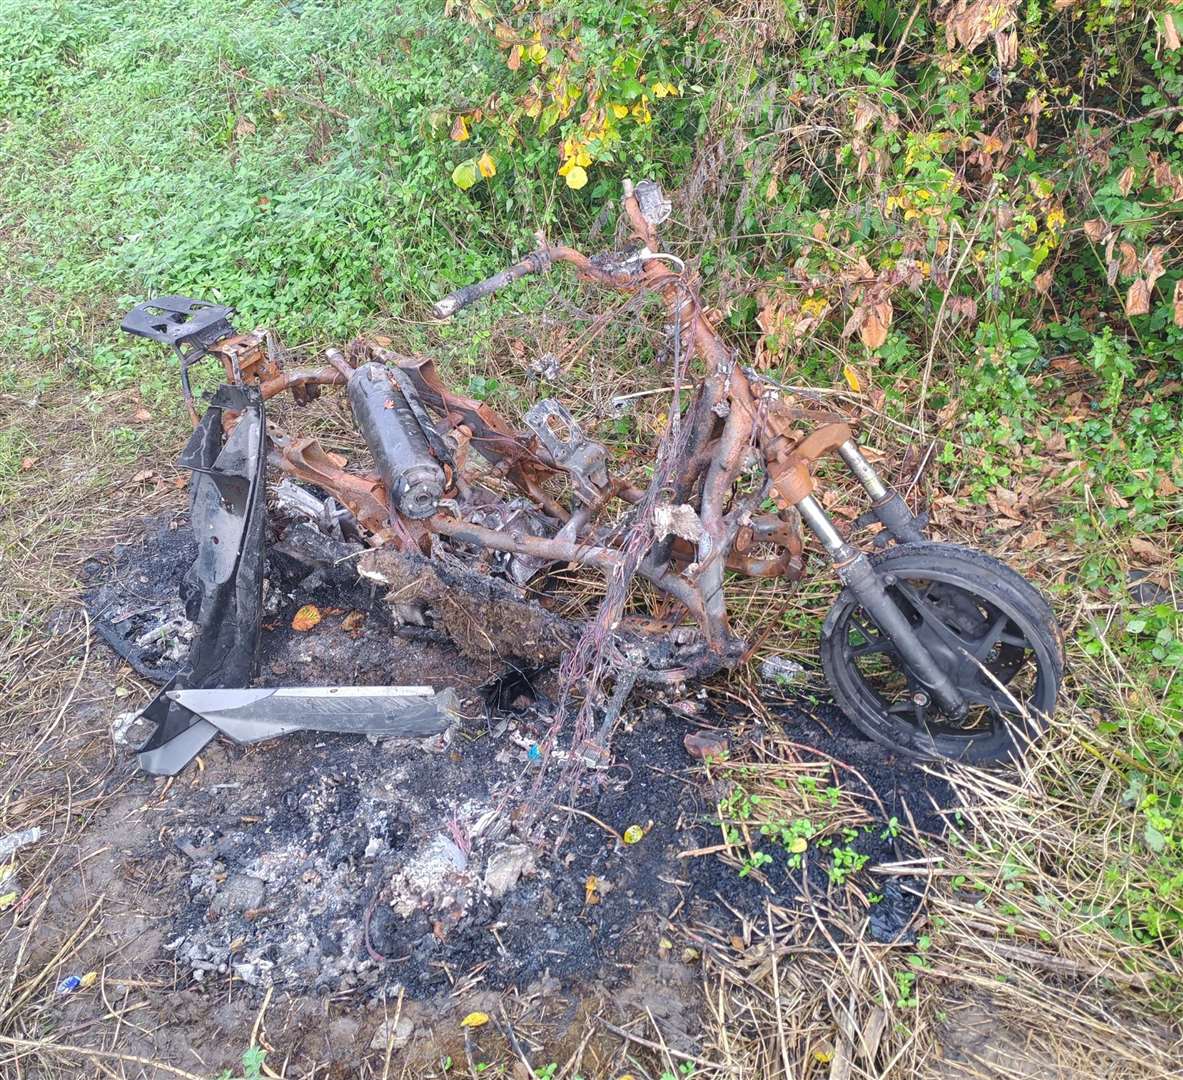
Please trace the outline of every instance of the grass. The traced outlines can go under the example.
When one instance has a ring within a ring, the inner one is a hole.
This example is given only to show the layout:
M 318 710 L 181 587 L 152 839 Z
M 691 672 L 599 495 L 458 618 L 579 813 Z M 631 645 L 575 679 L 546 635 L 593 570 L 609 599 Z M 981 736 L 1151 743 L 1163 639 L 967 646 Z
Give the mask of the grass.
M 1070 647 L 1063 716 L 1017 774 L 951 771 L 962 805 L 945 843 L 925 841 L 926 863 L 898 870 L 925 879 L 927 921 L 914 948 L 869 943 L 854 896 L 880 880 L 835 859 L 837 906 L 822 920 L 774 904 L 735 941 L 698 941 L 708 1022 L 695 1060 L 682 1059 L 652 1027 L 629 1026 L 623 1043 L 654 1076 L 942 1076 L 942 1046 L 980 1055 L 979 1068 L 1067 1076 L 1171 1077 L 1180 1058 L 1183 903 L 1183 619 L 1180 615 L 1180 335 L 1167 303 L 1179 270 L 1170 264 L 1146 316 L 1122 309 L 1131 278 L 1086 234 L 1099 219 L 1142 260 L 1160 243 L 1177 264 L 1179 204 L 1150 182 L 1152 152 L 1179 171 L 1177 140 L 1137 110 L 1178 108 L 1178 56 L 1116 6 L 1090 2 L 1067 14 L 1037 3 L 1021 12 L 1022 78 L 1047 96 L 1038 154 L 1018 154 L 975 188 L 962 149 L 932 141 L 944 131 L 980 146 L 1005 113 L 1021 145 L 1026 96 L 992 97 L 989 48 L 957 54 L 936 74 L 944 32 L 925 5 L 907 29 L 874 3 L 818 9 L 759 3 L 740 18 L 687 6 L 662 63 L 684 67 L 686 92 L 591 174 L 604 179 L 572 192 L 556 177 L 557 151 L 527 130 L 510 146 L 476 120 L 468 145 L 448 138 L 455 115 L 522 92 L 477 5 L 378 2 L 0 0 L 0 610 L 0 834 L 40 823 L 47 839 L 20 869 L 28 905 L 1 917 L 0 1070 L 135 1076 L 145 1057 L 121 1044 L 134 1017 L 115 1007 L 101 1036 L 58 1022 L 49 989 L 103 922 L 103 899 L 65 928 L 48 926 L 45 904 L 78 836 L 110 797 L 106 719 L 147 688 L 96 660 L 78 598 L 79 566 L 146 512 L 180 502 L 173 461 L 187 433 L 169 357 L 117 332 L 122 311 L 147 293 L 186 292 L 234 304 L 242 326 L 271 325 L 306 353 L 364 330 L 437 355 L 448 379 L 514 415 L 544 389 L 525 375 L 529 357 L 557 354 L 564 402 L 611 445 L 619 467 L 640 469 L 661 416 L 658 396 L 613 417 L 611 397 L 663 386 L 656 313 L 640 319 L 551 276 L 440 328 L 425 317 L 431 298 L 505 264 L 537 224 L 591 247 L 594 223 L 625 167 L 660 174 L 685 193 L 669 232 L 673 251 L 702 261 L 709 296 L 744 357 L 858 415 L 891 480 L 928 502 L 937 535 L 977 545 L 1018 567 L 1052 595 Z M 792 858 L 796 841 L 861 828 L 861 808 L 845 788 L 830 807 L 793 779 L 802 767 L 789 747 L 771 743 L 763 757 L 715 766 L 732 785 L 722 825 L 738 873 L 759 874 L 757 849 Z M 947 281 L 898 292 L 889 337 L 875 349 L 841 333 L 858 289 L 841 271 L 865 256 L 872 273 L 900 258 L 921 190 L 937 194 L 949 231 L 929 230 L 916 257 L 933 264 L 942 240 L 966 254 Z M 764 651 L 809 657 L 835 585 L 823 574 L 795 590 L 737 583 L 732 613 Z M 1122 116 L 1099 172 L 1078 157 L 1077 106 Z M 477 142 L 497 153 L 498 177 L 463 193 L 449 177 Z M 608 43 L 630 5 L 595 3 L 580 12 Z M 976 1015 L 994 1028 L 994 1042 L 969 1047 L 955 1036 Z M 888 163 L 866 172 L 842 149 L 862 139 Z M 834 477 L 829 509 L 853 517 L 853 492 Z M 311 423 L 346 441 L 344 415 L 330 407 Z M 978 320 L 953 312 L 943 296 L 976 300 Z M 830 311 L 800 330 L 801 298 Z M 724 689 L 749 699 L 750 671 Z M 856 132 L 856 102 L 878 111 Z M 1041 293 L 1034 279 L 1050 265 L 1055 280 Z M 574 1054 L 553 1072 L 570 1077 L 580 1065 Z M 262 1075 L 284 1067 L 269 1053 Z

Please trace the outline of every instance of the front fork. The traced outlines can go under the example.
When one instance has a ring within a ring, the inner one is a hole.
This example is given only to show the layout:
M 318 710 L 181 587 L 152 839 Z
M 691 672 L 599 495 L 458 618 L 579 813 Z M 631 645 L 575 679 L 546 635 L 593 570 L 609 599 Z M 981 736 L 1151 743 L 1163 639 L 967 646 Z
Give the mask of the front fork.
M 882 632 L 888 637 L 914 676 L 931 694 L 944 713 L 954 718 L 962 717 L 967 709 L 965 699 L 917 636 L 913 627 L 889 595 L 885 586 L 895 584 L 893 575 L 878 576 L 866 555 L 844 540 L 819 502 L 811 494 L 798 501 L 797 507 L 802 519 L 817 537 L 833 562 L 839 577 Z M 872 513 L 898 542 L 913 542 L 924 540 L 919 524 L 900 495 L 883 482 L 859 449 L 855 440 L 849 439 L 836 450 L 872 499 Z

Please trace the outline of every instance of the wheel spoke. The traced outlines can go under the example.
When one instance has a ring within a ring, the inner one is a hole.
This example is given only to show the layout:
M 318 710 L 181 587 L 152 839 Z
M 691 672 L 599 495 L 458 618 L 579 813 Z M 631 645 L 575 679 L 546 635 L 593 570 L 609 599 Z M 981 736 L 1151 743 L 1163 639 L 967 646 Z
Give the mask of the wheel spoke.
M 966 650 L 970 643 L 948 627 L 938 612 L 933 611 L 927 599 L 918 595 L 911 585 L 902 581 L 897 581 L 895 587 L 908 601 L 926 624 L 948 644 L 957 649 Z
M 1002 640 L 1006 626 L 1009 621 L 1008 615 L 1000 612 L 983 636 L 972 644 L 971 652 L 979 661 L 984 662 L 993 648 Z

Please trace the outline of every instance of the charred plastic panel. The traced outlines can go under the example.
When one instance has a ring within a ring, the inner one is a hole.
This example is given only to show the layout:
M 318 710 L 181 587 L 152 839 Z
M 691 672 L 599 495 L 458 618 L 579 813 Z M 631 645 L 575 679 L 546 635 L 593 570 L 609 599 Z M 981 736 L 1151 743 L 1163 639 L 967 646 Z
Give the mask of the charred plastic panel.
M 146 709 L 144 715 L 158 724 L 155 732 L 140 750 L 139 762 L 146 772 L 171 775 L 183 768 L 215 735 L 217 729 L 165 695 L 169 690 L 245 686 L 253 676 L 260 634 L 263 572 L 266 553 L 264 481 L 266 423 L 262 397 L 256 388 L 221 385 L 178 462 L 192 471 L 190 514 L 198 554 L 181 587 L 187 616 L 197 627 L 187 664 Z M 229 414 L 238 416 L 223 444 Z

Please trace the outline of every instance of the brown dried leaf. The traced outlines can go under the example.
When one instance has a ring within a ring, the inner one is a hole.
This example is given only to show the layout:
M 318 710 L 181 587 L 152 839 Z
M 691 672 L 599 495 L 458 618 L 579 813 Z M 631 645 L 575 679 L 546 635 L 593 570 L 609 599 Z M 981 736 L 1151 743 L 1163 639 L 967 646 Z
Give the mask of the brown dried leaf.
M 1137 273 L 1138 267 L 1138 261 L 1136 249 L 1129 243 L 1123 241 L 1120 245 L 1120 272 L 1122 276 L 1131 276 Z
M 959 43 L 965 51 L 971 52 L 993 34 L 997 44 L 1002 32 L 1014 23 L 1016 0 L 956 0 L 946 15 L 945 26 L 947 47 L 951 49 Z
M 151 420 L 152 415 L 145 407 L 139 407 L 133 415 L 133 420 L 139 423 L 143 423 Z
M 883 345 L 886 339 L 893 316 L 893 309 L 889 300 L 883 300 L 870 307 L 860 329 L 860 340 L 870 349 L 876 349 Z
M 1174 51 L 1181 47 L 1179 31 L 1179 24 L 1175 23 L 1176 16 L 1167 11 L 1163 16 L 1161 30 L 1161 34 L 1164 47 L 1169 51 Z
M 1138 278 L 1129 287 L 1125 302 L 1125 311 L 1128 316 L 1149 314 L 1151 291 L 1147 282 L 1143 278 Z
M 1165 268 L 1163 264 L 1163 256 L 1166 250 L 1165 246 L 1157 245 L 1152 247 L 1142 262 L 1142 272 L 1151 290 L 1157 281 L 1165 272 Z
M 1118 185 L 1119 190 L 1123 196 L 1127 196 L 1132 188 L 1134 177 L 1134 170 L 1132 166 L 1127 166 L 1118 179 Z
M 1175 324 L 1179 327 L 1183 329 L 1183 277 L 1176 283 L 1173 298 L 1173 315 Z
M 1034 285 L 1037 292 L 1045 296 L 1050 289 L 1054 279 L 1054 272 L 1052 268 L 1047 268 L 1037 275 L 1034 281 Z
M 36 465 L 39 459 L 33 456 L 27 456 L 21 459 L 20 467 L 22 471 L 29 471 Z
M 250 135 L 256 131 L 256 127 L 255 123 L 245 116 L 239 116 L 236 122 L 234 132 L 236 138 L 240 139 Z
M 1083 231 L 1090 242 L 1095 243 L 1099 243 L 1104 237 L 1108 228 L 1107 224 L 1102 218 L 1086 220 L 1083 225 Z
M 342 629 L 349 631 L 359 630 L 365 622 L 367 616 L 364 612 L 355 610 L 346 615 L 341 624 Z
M 137 473 L 132 477 L 130 483 L 135 484 L 144 483 L 156 477 L 157 475 L 156 471 L 152 469 L 146 469 Z
M 513 46 L 507 59 L 507 67 L 512 71 L 516 71 L 520 68 L 521 62 L 522 50 L 520 44 Z

